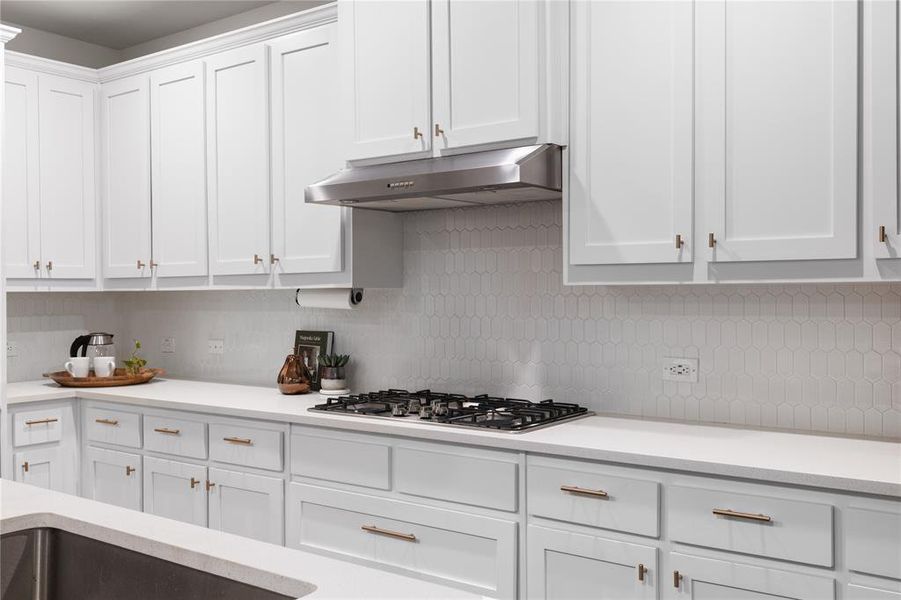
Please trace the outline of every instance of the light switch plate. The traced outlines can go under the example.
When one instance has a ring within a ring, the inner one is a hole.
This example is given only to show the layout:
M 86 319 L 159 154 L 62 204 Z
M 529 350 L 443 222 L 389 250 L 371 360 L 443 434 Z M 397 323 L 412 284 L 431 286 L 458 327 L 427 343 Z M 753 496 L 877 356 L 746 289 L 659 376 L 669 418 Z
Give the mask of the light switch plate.
M 663 359 L 662 372 L 663 381 L 688 382 L 698 382 L 698 359 L 691 358 L 667 357 Z
M 175 337 L 167 337 L 162 339 L 161 346 L 161 353 L 175 353 Z
M 11 358 L 18 357 L 18 347 L 16 342 L 11 341 L 7 341 L 6 347 L 7 351 L 7 357 Z

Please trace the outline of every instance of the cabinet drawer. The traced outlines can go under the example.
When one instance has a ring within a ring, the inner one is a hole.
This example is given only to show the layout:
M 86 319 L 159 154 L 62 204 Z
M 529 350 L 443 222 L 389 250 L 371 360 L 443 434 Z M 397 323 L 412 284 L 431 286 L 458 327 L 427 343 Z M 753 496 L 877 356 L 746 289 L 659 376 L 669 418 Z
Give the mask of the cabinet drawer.
M 849 508 L 844 514 L 846 546 L 846 560 L 849 570 L 880 576 L 901 579 L 901 505 L 895 510 L 882 510 L 859 508 Z
M 378 443 L 377 438 L 341 432 L 330 433 L 320 429 L 295 426 L 292 430 L 291 449 L 291 471 L 294 475 L 378 489 L 387 490 L 391 488 L 391 448 L 387 443 Z
M 675 486 L 668 488 L 667 517 L 669 536 L 673 541 L 778 559 L 829 567 L 833 566 L 833 507 L 828 505 L 712 489 Z
M 63 427 L 68 424 L 63 421 L 71 416 L 71 412 L 59 407 L 15 413 L 14 419 L 13 444 L 18 447 L 51 442 L 59 442 L 62 437 Z
M 502 454 L 481 450 L 468 454 L 459 449 L 454 453 L 419 447 L 400 446 L 395 449 L 396 485 L 398 491 L 405 494 L 509 511 L 516 511 L 518 490 L 517 479 L 518 464 L 510 460 L 499 460 L 490 456 L 501 458 Z
M 206 424 L 202 422 L 154 415 L 144 415 L 143 424 L 145 450 L 201 459 L 207 458 L 206 433 Z
M 399 501 L 299 484 L 290 484 L 291 503 L 289 517 L 289 547 L 323 550 L 354 559 L 392 567 L 447 584 L 495 597 L 514 598 L 516 593 L 516 523 L 448 510 L 431 508 Z
M 283 439 L 282 432 L 239 424 L 210 423 L 209 427 L 210 437 L 210 458 L 215 461 L 270 470 L 283 470 Z
M 136 448 L 141 448 L 141 414 L 97 407 L 88 407 L 85 412 L 85 429 L 88 440 Z
M 590 465 L 574 465 L 559 460 L 545 463 L 529 463 L 527 478 L 527 504 L 530 515 L 607 529 L 623 531 L 651 537 L 659 537 L 659 486 L 657 482 L 632 479 L 607 474 L 601 468 Z

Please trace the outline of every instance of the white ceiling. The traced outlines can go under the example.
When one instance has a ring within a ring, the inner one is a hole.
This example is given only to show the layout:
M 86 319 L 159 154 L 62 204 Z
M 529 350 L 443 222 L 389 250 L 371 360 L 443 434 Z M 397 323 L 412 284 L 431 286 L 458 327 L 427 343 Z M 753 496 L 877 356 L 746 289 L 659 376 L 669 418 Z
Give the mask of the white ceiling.
M 0 0 L 0 17 L 3 21 L 50 32 L 71 38 L 119 50 L 273 3 L 273 0 Z

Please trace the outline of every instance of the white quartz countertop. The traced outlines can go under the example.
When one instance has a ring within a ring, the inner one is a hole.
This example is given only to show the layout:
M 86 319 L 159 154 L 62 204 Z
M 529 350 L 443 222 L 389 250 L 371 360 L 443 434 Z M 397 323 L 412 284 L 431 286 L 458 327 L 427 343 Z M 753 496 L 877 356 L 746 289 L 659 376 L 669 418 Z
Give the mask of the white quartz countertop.
M 114 388 L 66 389 L 45 381 L 15 383 L 7 385 L 7 404 L 74 397 L 260 419 L 481 446 L 650 467 L 896 497 L 901 497 L 901 443 L 840 437 L 598 416 L 583 418 L 524 433 L 515 434 L 418 423 L 396 419 L 361 418 L 312 412 L 306 409 L 325 400 L 319 395 L 283 396 L 274 388 L 162 379 L 144 385 Z
M 287 548 L 90 500 L 5 480 L 0 482 L 0 533 L 8 533 L 32 528 L 49 527 L 63 530 L 290 596 L 318 599 L 477 599 L 481 596 L 447 587 L 307 552 Z

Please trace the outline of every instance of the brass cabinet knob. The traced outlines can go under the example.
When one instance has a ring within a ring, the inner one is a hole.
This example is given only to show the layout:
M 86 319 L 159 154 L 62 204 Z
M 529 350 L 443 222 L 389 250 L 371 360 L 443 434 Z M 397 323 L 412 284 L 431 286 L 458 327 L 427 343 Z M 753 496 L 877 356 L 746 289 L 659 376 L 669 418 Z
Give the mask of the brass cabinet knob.
M 716 244 L 716 241 L 715 234 L 711 232 L 711 233 L 708 234 L 708 247 L 710 248 L 714 248 Z
M 273 254 L 270 254 L 270 264 L 274 265 L 275 264 L 279 262 L 279 258 Z
M 413 130 L 413 134 L 414 140 L 419 139 L 423 137 L 423 133 L 420 131 L 418 127 L 414 126 Z
M 437 122 L 434 126 L 434 133 L 435 137 L 440 137 L 445 133 L 444 129 L 440 128 L 440 126 Z
M 638 564 L 637 568 L 638 574 L 638 581 L 640 582 L 644 582 L 646 573 L 648 572 L 648 569 L 642 564 Z
M 879 226 L 878 235 L 879 242 L 885 243 L 887 241 L 886 230 L 885 226 Z
M 149 265 L 152 270 L 160 265 L 151 259 Z
M 253 259 L 253 263 L 255 264 L 259 264 L 263 262 L 263 260 L 258 254 L 254 254 Z
M 23 466 L 23 470 L 24 472 L 28 472 L 29 470 L 29 462 L 27 461 L 25 461 L 22 466 Z
M 37 271 L 38 270 L 40 269 L 40 261 L 38 260 L 39 261 L 35 261 L 33 265 L 33 269 Z
M 674 587 L 678 589 L 680 587 L 681 579 L 682 581 L 682 576 L 678 570 L 674 570 L 673 573 L 673 583 Z
M 146 264 L 139 259 L 137 261 L 137 269 L 142 269 L 146 267 Z
M 48 261 L 46 265 L 46 269 L 47 271 L 51 271 L 53 268 L 53 261 Z
M 207 480 L 205 486 L 207 491 L 210 491 L 216 484 Z
M 682 238 L 681 234 L 676 234 L 675 239 L 675 248 L 677 249 L 681 249 L 684 245 L 684 241 Z
M 190 485 L 191 489 L 193 489 L 202 482 L 199 481 L 201 480 L 194 479 L 196 478 L 191 477 L 190 481 Z
M 135 468 L 130 466 L 126 466 L 126 476 L 129 476 L 137 470 Z

